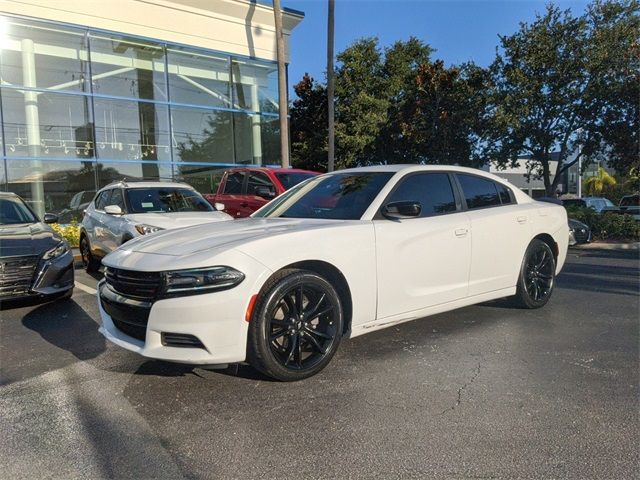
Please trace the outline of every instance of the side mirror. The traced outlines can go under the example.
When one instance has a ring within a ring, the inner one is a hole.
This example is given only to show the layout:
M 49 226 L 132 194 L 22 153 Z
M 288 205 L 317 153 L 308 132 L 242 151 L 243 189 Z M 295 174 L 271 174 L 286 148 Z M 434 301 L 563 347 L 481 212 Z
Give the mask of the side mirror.
M 265 199 L 270 200 L 274 198 L 276 196 L 272 189 L 268 187 L 257 187 L 254 191 L 256 195 Z
M 58 215 L 50 213 L 45 213 L 43 219 L 44 223 L 49 224 L 58 223 L 59 219 Z
M 225 204 L 217 202 L 214 203 L 214 208 L 218 211 L 224 211 L 225 207 Z
M 117 205 L 109 205 L 105 207 L 105 213 L 109 214 L 110 215 L 118 216 L 123 214 L 121 207 Z
M 396 220 L 419 217 L 421 213 L 421 204 L 416 201 L 401 201 L 397 202 L 392 202 L 382 207 L 382 215 L 389 219 Z

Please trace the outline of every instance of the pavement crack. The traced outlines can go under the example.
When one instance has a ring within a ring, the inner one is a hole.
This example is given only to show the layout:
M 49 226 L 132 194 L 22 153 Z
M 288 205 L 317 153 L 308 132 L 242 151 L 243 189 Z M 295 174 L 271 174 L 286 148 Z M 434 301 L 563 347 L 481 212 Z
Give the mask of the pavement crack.
M 474 382 L 479 375 L 481 370 L 481 364 L 482 363 L 478 362 L 477 366 L 474 370 L 473 374 L 469 381 L 464 384 L 458 389 L 457 393 L 457 397 L 455 403 L 450 407 L 442 411 L 441 414 L 444 414 L 448 412 L 456 409 L 456 407 L 460 405 L 462 401 L 462 394 L 464 390 Z

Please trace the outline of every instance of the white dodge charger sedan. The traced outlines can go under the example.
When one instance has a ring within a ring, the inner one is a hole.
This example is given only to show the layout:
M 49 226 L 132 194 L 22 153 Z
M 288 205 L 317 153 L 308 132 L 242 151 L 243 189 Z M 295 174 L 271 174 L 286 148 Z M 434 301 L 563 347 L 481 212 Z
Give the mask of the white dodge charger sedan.
M 569 228 L 564 208 L 555 204 L 538 202 L 494 175 L 463 167 L 393 165 L 345 170 L 312 178 L 278 197 L 247 219 L 195 226 L 146 236 L 128 242 L 102 260 L 107 269 L 99 287 L 99 303 L 102 319 L 101 331 L 111 342 L 150 358 L 200 365 L 220 365 L 247 361 L 267 375 L 286 382 L 314 375 L 329 363 L 343 337 L 352 337 L 418 318 L 502 297 L 512 297 L 516 306 L 538 309 L 547 303 L 553 291 L 555 278 L 566 258 Z

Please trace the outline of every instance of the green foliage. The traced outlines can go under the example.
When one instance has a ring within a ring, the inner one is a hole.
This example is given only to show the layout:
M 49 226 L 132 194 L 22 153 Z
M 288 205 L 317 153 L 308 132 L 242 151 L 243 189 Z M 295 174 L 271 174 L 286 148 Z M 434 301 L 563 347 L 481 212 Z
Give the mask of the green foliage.
M 588 225 L 591 229 L 593 237 L 598 240 L 619 240 L 640 241 L 640 222 L 637 221 L 630 215 L 613 212 L 606 212 L 599 214 L 592 209 L 587 207 L 570 206 L 566 207 L 569 218 L 572 218 Z
M 51 227 L 53 230 L 66 240 L 70 247 L 78 247 L 79 245 L 80 230 L 77 221 L 73 220 L 70 224 L 65 225 L 57 224 L 52 224 Z

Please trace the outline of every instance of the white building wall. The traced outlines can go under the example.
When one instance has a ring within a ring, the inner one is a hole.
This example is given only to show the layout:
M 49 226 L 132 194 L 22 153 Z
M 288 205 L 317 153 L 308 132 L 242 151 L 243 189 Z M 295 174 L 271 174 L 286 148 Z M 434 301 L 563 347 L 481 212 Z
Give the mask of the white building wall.
M 276 60 L 275 33 L 273 8 L 245 0 L 36 0 L 0 0 L 0 12 L 72 24 L 161 40 L 170 43 L 184 44 L 223 52 L 269 60 Z M 289 39 L 292 29 L 303 19 L 302 15 L 285 11 L 283 17 L 287 62 L 289 57 Z

